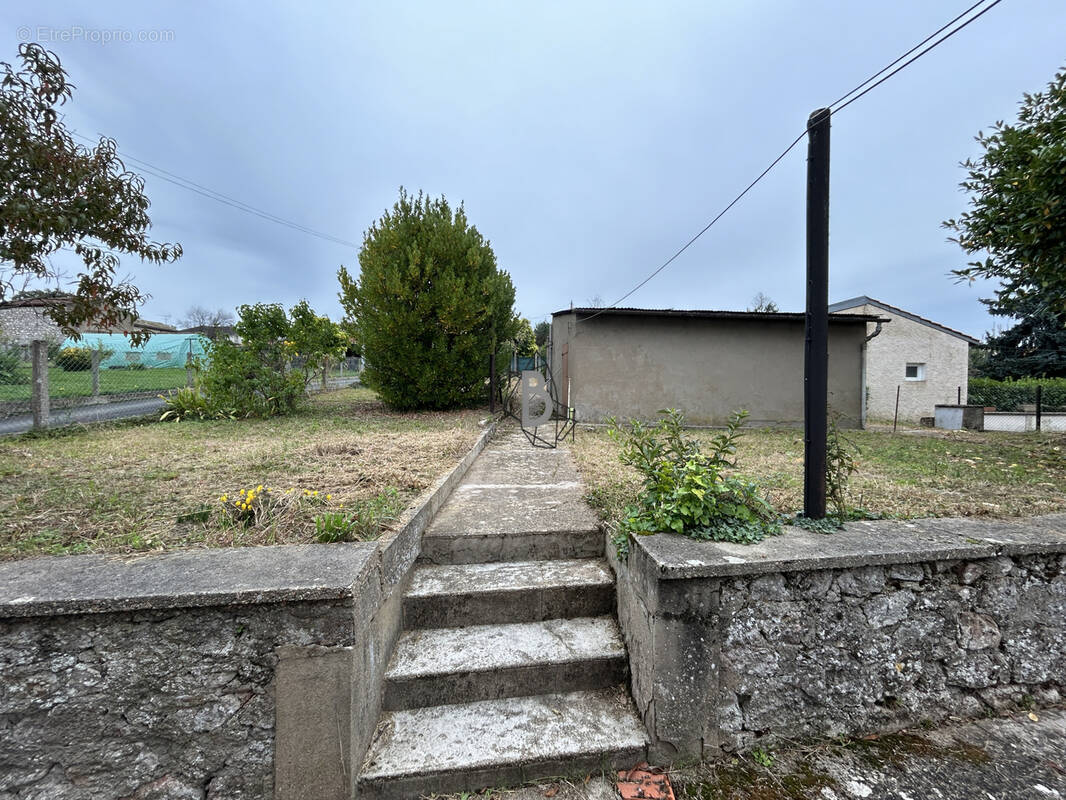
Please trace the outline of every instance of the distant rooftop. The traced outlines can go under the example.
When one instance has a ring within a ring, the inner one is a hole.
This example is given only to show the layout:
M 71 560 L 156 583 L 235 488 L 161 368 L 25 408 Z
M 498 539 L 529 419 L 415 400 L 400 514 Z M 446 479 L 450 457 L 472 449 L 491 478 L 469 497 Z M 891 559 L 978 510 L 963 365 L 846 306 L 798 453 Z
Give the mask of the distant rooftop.
M 829 312 L 835 314 L 842 310 L 867 305 L 871 305 L 902 317 L 927 326 L 964 340 L 971 344 L 979 344 L 979 340 L 964 333 L 948 327 L 913 313 L 867 296 L 860 296 L 834 303 L 829 306 Z

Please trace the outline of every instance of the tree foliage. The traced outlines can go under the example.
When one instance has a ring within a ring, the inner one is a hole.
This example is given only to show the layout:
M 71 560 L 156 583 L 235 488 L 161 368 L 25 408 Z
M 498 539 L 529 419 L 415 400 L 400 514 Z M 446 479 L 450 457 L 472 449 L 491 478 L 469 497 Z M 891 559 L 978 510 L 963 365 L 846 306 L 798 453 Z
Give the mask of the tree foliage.
M 239 344 L 221 337 L 206 345 L 210 362 L 202 377 L 203 392 L 212 409 L 225 409 L 228 415 L 251 416 L 270 416 L 288 413 L 296 409 L 315 371 L 322 368 L 327 361 L 343 354 L 345 341 L 337 325 L 315 314 L 306 301 L 301 301 L 287 314 L 280 304 L 240 305 L 234 331 L 241 337 Z
M 516 332 L 513 341 L 516 354 L 522 357 L 533 357 L 537 352 L 537 348 L 534 331 L 530 321 L 523 317 L 519 319 Z
M 1015 300 L 982 300 L 994 315 L 1015 317 L 1020 321 L 1011 328 L 987 337 L 982 348 L 972 348 L 979 351 L 980 370 L 973 376 L 998 379 L 1033 377 L 1043 378 L 1066 377 L 1066 313 L 1056 313 L 1037 295 L 1026 295 Z
M 986 255 L 953 272 L 961 279 L 991 278 L 1001 280 L 1002 287 L 993 303 L 1006 306 L 1036 296 L 1056 312 L 1066 312 L 1066 69 L 1057 74 L 1044 92 L 1024 94 L 1016 124 L 995 123 L 991 134 L 979 133 L 976 139 L 984 151 L 980 157 L 962 163 L 969 176 L 960 186 L 971 195 L 968 211 L 942 224 L 957 234 L 951 238 L 969 255 Z
M 401 409 L 457 407 L 485 398 L 489 354 L 516 335 L 519 322 L 513 310 L 515 290 L 508 274 L 498 269 L 493 249 L 476 228 L 469 224 L 463 205 L 454 210 L 445 199 L 410 195 L 401 187 L 399 201 L 366 231 L 359 255 L 360 275 L 356 280 L 342 267 L 339 273 L 341 302 L 356 332 L 365 362 L 362 378 L 390 406 Z
M 547 321 L 540 321 L 534 328 L 534 335 L 535 343 L 538 349 L 543 352 L 550 335 L 550 323 Z
M 150 242 L 149 203 L 141 177 L 128 171 L 117 156 L 115 141 L 104 137 L 94 148 L 77 145 L 56 110 L 72 97 L 72 88 L 57 56 L 34 43 L 20 45 L 21 69 L 0 61 L 0 295 L 1 301 L 16 290 L 16 284 L 37 281 L 58 284 L 62 277 L 49 260 L 60 249 L 72 250 L 84 262 L 84 271 L 77 275 L 75 291 L 49 308 L 50 316 L 73 335 L 79 326 L 89 322 L 119 329 L 137 318 L 138 306 L 148 298 L 136 287 L 116 276 L 121 252 L 155 263 L 165 263 L 181 257 L 181 245 Z M 145 333 L 129 331 L 135 344 L 147 337 Z

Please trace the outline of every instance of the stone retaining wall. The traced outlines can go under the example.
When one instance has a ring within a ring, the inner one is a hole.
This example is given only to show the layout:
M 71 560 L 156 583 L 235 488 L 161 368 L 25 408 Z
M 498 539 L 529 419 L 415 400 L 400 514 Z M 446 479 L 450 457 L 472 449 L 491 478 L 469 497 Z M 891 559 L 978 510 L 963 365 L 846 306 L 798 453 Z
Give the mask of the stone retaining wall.
M 286 646 L 350 647 L 354 641 L 351 601 L 322 601 L 255 605 L 32 617 L 0 620 L 0 667 L 4 688 L 0 695 L 0 798 L 47 797 L 93 800 L 101 798 L 271 798 L 274 778 L 275 680 L 279 648 Z
M 456 467 L 433 486 L 380 542 L 184 551 L 160 555 L 39 558 L 0 564 L 0 800 L 59 798 L 66 800 L 271 800 L 351 800 L 353 779 L 373 736 L 380 712 L 385 668 L 402 626 L 402 597 L 426 527 L 491 436 L 491 425 Z
M 1066 678 L 1066 515 L 1018 523 L 930 520 L 919 523 L 880 522 L 851 524 L 846 531 L 827 536 L 794 529 L 754 546 L 700 543 L 673 535 L 634 538 L 628 564 L 619 567 L 619 615 L 629 648 L 634 698 L 653 738 L 653 753 L 663 760 L 718 757 L 724 752 L 796 738 L 862 734 L 955 717 L 975 717 L 1013 705 L 1058 703 Z

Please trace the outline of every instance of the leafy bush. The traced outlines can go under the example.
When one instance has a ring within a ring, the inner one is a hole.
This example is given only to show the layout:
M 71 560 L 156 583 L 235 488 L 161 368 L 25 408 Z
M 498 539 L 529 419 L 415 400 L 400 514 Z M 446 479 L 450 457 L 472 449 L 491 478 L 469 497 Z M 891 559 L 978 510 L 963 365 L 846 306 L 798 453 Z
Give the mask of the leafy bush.
M 235 419 L 238 415 L 236 409 L 218 407 L 209 400 L 207 396 L 203 394 L 199 387 L 185 387 L 164 395 L 158 396 L 165 401 L 164 410 L 159 421 L 171 421 L 178 422 L 186 420 Z
M 23 368 L 19 349 L 6 347 L 0 344 L 0 385 L 24 384 L 30 382 L 30 371 Z
M 726 430 L 712 439 L 710 453 L 703 453 L 700 440 L 686 435 L 683 429 L 684 415 L 676 409 L 660 411 L 661 419 L 652 427 L 635 420 L 626 427 L 610 419 L 610 435 L 621 443 L 620 460 L 636 469 L 642 476 L 642 488 L 635 505 L 628 506 L 614 541 L 621 558 L 628 554 L 628 533 L 649 534 L 671 531 L 702 540 L 751 543 L 781 531 L 780 517 L 763 496 L 755 483 L 724 474 L 724 470 L 735 467 L 736 442 L 740 437 L 740 426 L 748 413 L 740 410 L 731 415 Z
M 291 348 L 285 344 L 292 327 L 283 308 L 276 304 L 242 305 L 238 310 L 239 319 L 234 328 L 241 338 L 239 345 L 221 337 L 206 343 L 210 364 L 201 377 L 203 392 L 214 407 L 232 409 L 240 416 L 270 416 L 292 412 L 304 394 L 305 384 L 303 374 L 290 370 Z
M 493 249 L 476 228 L 469 224 L 462 204 L 454 210 L 444 198 L 412 197 L 401 188 L 399 201 L 367 230 L 358 258 L 361 271 L 356 281 L 343 266 L 338 275 L 341 287 L 340 300 L 351 320 L 366 363 L 362 376 L 363 383 L 376 391 L 387 405 L 404 410 L 419 408 L 450 408 L 484 399 L 489 354 L 517 334 L 517 319 L 513 310 L 515 290 L 508 273 L 498 269 Z
M 996 380 L 989 378 L 970 378 L 968 386 L 968 397 L 971 404 L 992 407 L 1002 411 L 1010 411 L 1021 410 L 1022 405 L 1036 403 L 1036 386 L 1042 386 L 1042 404 L 1046 409 L 1061 408 L 1066 409 L 1066 378 L 1058 378 L 1042 379 L 1028 378 L 1013 380 Z
M 59 353 L 57 360 L 57 364 L 62 370 L 70 372 L 86 371 L 91 369 L 92 365 L 92 348 L 83 347 L 65 347 Z

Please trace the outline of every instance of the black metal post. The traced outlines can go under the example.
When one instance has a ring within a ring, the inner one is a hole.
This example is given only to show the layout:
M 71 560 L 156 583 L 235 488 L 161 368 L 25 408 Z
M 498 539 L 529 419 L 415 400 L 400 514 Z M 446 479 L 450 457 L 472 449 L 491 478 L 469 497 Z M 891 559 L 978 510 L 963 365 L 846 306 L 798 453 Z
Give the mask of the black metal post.
M 961 406 L 961 385 L 957 387 L 957 404 Z
M 496 386 L 496 358 L 495 353 L 491 353 L 489 360 L 490 371 L 489 382 L 489 391 L 490 395 L 489 402 L 490 413 L 495 414 Z
M 1042 385 L 1038 384 L 1036 388 L 1035 409 L 1035 430 L 1040 433 L 1042 426 Z
M 811 114 L 808 121 L 807 226 L 804 408 L 805 445 L 804 464 L 804 515 L 811 519 L 823 519 L 826 513 L 826 457 L 828 417 L 827 404 L 828 380 L 828 293 L 829 223 L 830 110 L 822 107 Z
M 901 385 L 897 385 L 897 390 L 896 395 L 894 415 L 893 422 L 893 433 L 896 433 L 898 416 L 898 410 L 899 406 Z

